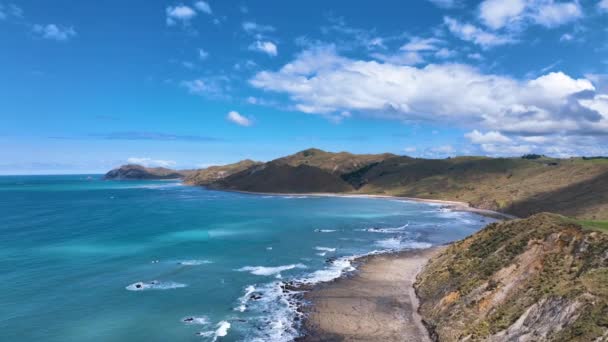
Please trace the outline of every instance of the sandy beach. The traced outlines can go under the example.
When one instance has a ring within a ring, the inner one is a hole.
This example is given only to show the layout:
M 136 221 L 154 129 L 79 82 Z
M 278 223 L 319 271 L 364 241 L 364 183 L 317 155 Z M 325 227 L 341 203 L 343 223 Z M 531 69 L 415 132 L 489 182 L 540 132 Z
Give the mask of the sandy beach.
M 438 204 L 440 204 L 453 211 L 461 211 L 472 212 L 482 216 L 494 218 L 501 220 L 519 218 L 516 216 L 491 210 L 476 208 L 471 206 L 465 202 L 432 199 L 398 196 L 385 195 L 363 194 L 337 193 L 283 193 L 261 192 L 255 192 L 236 190 L 221 189 L 220 191 L 234 192 L 239 193 L 257 195 L 284 196 L 300 196 L 323 197 L 335 197 L 358 198 L 385 199 L 389 199 Z
M 431 342 L 417 312 L 418 302 L 413 286 L 417 274 L 431 257 L 443 247 L 436 247 L 431 249 L 415 250 L 370 256 L 359 259 L 360 266 L 356 274 L 338 279 L 333 282 L 319 285 L 311 291 L 305 294 L 305 299 L 311 304 L 304 307 L 306 315 L 303 325 L 306 336 L 297 340 L 302 342 L 325 341 L 414 341 Z

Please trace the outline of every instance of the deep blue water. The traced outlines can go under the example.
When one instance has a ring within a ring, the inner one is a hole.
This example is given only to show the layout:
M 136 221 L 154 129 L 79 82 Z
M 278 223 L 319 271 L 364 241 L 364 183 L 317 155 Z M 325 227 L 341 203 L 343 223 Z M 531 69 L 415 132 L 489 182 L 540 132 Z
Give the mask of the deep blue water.
M 250 195 L 212 191 L 168 181 L 103 181 L 100 176 L 0 176 L 0 340 L 5 341 L 237 341 L 289 341 L 298 333 L 293 324 L 294 310 L 280 290 L 280 282 L 295 279 L 311 282 L 331 279 L 350 269 L 350 256 L 391 249 L 417 248 L 449 242 L 469 235 L 490 221 L 474 214 L 446 211 L 435 205 L 395 200 L 380 199 Z M 187 317 L 193 317 L 193 322 L 182 322 Z

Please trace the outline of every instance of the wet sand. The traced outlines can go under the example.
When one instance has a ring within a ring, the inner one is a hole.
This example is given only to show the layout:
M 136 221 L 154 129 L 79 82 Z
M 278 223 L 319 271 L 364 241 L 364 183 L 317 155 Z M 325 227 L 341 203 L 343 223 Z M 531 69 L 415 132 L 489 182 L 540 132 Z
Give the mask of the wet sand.
M 333 282 L 319 285 L 303 296 L 311 304 L 304 307 L 306 317 L 303 323 L 304 331 L 307 335 L 297 340 L 302 342 L 325 341 L 380 341 L 384 342 L 401 341 L 412 341 L 431 342 L 428 334 L 417 312 L 418 302 L 413 286 L 416 276 L 431 256 L 444 247 L 437 247 L 429 249 L 408 251 L 391 254 L 374 255 L 360 259 L 360 265 L 356 274 L 338 279 Z

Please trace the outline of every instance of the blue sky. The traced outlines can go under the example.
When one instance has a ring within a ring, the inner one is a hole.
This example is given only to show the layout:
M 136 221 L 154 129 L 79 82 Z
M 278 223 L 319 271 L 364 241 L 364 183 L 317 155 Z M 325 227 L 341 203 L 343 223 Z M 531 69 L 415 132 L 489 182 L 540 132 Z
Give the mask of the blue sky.
M 445 0 L 395 1 L 142 1 L 61 1 L 0 1 L 0 174 L 101 172 L 127 162 L 186 168 L 233 162 L 245 158 L 268 160 L 310 147 L 365 153 L 387 152 L 435 158 L 466 154 L 508 156 L 534 152 L 557 156 L 608 154 L 608 0 L 505 0 L 463 1 Z

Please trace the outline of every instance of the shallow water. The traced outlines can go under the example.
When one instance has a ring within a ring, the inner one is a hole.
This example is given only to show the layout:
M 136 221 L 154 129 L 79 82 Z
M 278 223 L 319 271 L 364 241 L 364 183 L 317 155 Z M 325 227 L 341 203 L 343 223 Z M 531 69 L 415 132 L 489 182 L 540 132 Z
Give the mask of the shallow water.
M 331 280 L 344 271 L 352 270 L 349 256 L 390 249 L 420 248 L 456 240 L 475 232 L 491 220 L 469 213 L 442 211 L 438 205 L 382 199 L 250 195 L 220 192 L 184 186 L 174 181 L 103 181 L 99 176 L 0 176 L 0 340 L 91 341 L 289 341 L 298 333 L 293 323 L 295 311 L 280 289 L 281 282 L 296 279 L 309 282 Z

